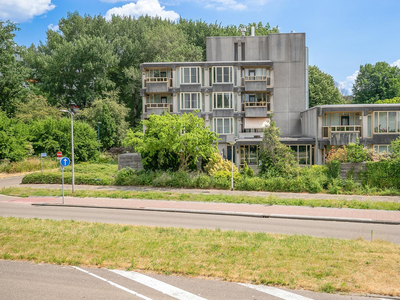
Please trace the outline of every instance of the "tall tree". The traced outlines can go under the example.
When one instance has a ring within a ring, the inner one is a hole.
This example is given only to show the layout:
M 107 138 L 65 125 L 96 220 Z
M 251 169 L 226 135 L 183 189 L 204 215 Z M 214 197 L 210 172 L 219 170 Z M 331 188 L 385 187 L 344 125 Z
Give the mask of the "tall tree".
M 389 99 L 400 96 L 400 69 L 396 66 L 391 66 L 385 62 L 378 62 L 374 65 L 368 64 L 360 66 L 360 70 L 353 87 L 354 102 L 362 104 L 365 103 L 374 103 L 379 100 Z
M 17 45 L 14 41 L 15 34 L 14 32 L 20 29 L 13 23 L 0 21 L 0 108 L 10 116 L 14 113 L 17 103 L 23 98 L 27 91 L 25 84 L 25 81 L 28 77 L 28 70 L 21 58 L 23 48 Z
M 143 143 L 135 148 L 141 153 L 146 152 L 147 156 L 143 160 L 153 160 L 157 153 L 157 161 L 159 165 L 165 164 L 165 160 L 171 159 L 171 154 L 179 158 L 180 164 L 179 168 L 183 170 L 187 170 L 191 162 L 197 162 L 199 157 L 205 159 L 213 153 L 218 151 L 215 144 L 217 141 L 217 134 L 205 127 L 204 120 L 193 114 L 173 115 L 168 114 L 164 115 L 153 115 L 149 116 L 149 120 L 145 120 L 146 131 L 143 138 Z
M 344 102 L 339 91 L 336 87 L 332 76 L 328 74 L 323 72 L 316 66 L 309 66 L 309 107 L 313 107 L 319 105 L 336 104 L 340 104 L 344 103 Z

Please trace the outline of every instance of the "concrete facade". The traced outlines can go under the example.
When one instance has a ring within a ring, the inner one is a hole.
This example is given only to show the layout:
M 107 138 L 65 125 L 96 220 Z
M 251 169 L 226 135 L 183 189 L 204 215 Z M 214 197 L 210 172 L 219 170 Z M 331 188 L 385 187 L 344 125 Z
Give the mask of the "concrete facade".
M 173 114 L 181 114 L 197 111 L 211 129 L 219 134 L 221 140 L 218 145 L 220 152 L 225 158 L 234 160 L 238 166 L 246 164 L 254 167 L 258 166 L 258 148 L 263 136 L 263 124 L 272 118 L 280 129 L 282 142 L 291 147 L 301 165 L 323 164 L 326 155 L 332 146 L 341 146 L 358 140 L 367 146 L 382 150 L 400 133 L 400 105 L 327 105 L 308 108 L 308 50 L 306 46 L 304 33 L 281 33 L 262 36 L 208 37 L 206 41 L 206 62 L 141 63 L 142 78 L 143 120 L 151 114 L 160 114 L 167 111 Z

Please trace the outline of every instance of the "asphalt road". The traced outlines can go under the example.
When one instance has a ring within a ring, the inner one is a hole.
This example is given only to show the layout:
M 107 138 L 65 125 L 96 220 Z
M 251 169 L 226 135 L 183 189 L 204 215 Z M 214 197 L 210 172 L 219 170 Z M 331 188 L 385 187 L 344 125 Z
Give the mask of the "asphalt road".
M 372 300 L 368 297 L 347 296 L 281 289 L 270 287 L 249 285 L 245 286 L 236 283 L 207 279 L 187 278 L 175 276 L 166 276 L 125 271 L 87 268 L 76 268 L 69 266 L 61 266 L 45 264 L 35 264 L 28 262 L 0 261 L 0 298 L 9 300 L 24 299 L 39 300 L 56 299 L 95 299 L 99 300 L 112 299 L 118 300 L 131 299 L 161 300 L 168 299 L 193 300 L 216 299 L 243 300 L 243 299 L 274 300 L 278 299 L 291 300 Z
M 278 219 L 242 217 L 199 214 L 189 214 L 162 212 L 105 209 L 101 208 L 81 208 L 69 207 L 35 206 L 23 203 L 18 203 L 0 202 L 0 215 L 29 218 L 57 219 L 55 220 L 71 219 L 83 221 L 88 221 L 110 223 L 117 223 L 152 226 L 163 226 L 189 228 L 203 228 L 227 230 L 263 232 L 289 234 L 308 235 L 318 237 L 329 237 L 351 239 L 356 239 L 361 237 L 367 240 L 371 240 L 371 231 L 373 231 L 373 238 L 385 240 L 393 243 L 400 244 L 400 226 L 396 225 L 388 225 L 321 221 Z

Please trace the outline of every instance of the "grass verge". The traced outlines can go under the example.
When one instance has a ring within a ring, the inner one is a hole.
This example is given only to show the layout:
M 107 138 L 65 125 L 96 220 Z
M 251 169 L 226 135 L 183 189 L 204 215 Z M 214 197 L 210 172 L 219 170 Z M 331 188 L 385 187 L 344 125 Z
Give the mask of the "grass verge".
M 82 163 L 75 165 L 75 184 L 90 185 L 110 185 L 114 183 L 114 178 L 116 174 L 118 169 L 118 165 L 108 164 L 97 164 Z M 36 184 L 62 184 L 62 173 L 60 169 L 59 169 L 54 172 L 33 173 L 24 176 L 22 183 L 27 184 L 33 183 Z M 72 183 L 72 168 L 73 167 L 69 166 L 64 169 L 64 181 L 67 185 Z
M 28 172 L 37 171 L 41 171 L 41 162 L 40 158 L 32 157 L 18 162 L 14 162 L 4 161 L 0 163 L 0 173 L 4 173 L 11 174 Z M 59 162 L 54 159 L 45 157 L 47 158 L 43 158 L 43 169 L 46 170 L 50 169 L 54 169 L 59 166 Z
M 333 292 L 371 293 L 385 295 L 400 296 L 400 251 L 399 246 L 384 241 L 344 240 L 303 236 L 197 229 L 189 229 L 150 227 L 69 221 L 62 221 L 0 217 L 0 259 L 22 260 L 58 264 L 92 266 L 106 268 L 149 270 L 165 274 L 180 274 L 188 276 L 199 276 L 214 277 L 229 281 L 246 282 L 307 289 L 312 291 Z
M 338 208 L 368 209 L 381 210 L 400 211 L 400 203 L 350 200 L 318 199 L 306 199 L 280 198 L 273 196 L 266 197 L 237 195 L 206 194 L 179 193 L 175 192 L 131 191 L 107 191 L 85 190 L 77 190 L 73 193 L 69 190 L 65 190 L 65 196 L 82 197 L 113 198 L 132 199 L 164 200 L 183 201 L 209 202 L 220 203 L 232 203 L 253 204 L 274 205 L 301 206 L 317 207 Z M 5 195 L 25 197 L 30 196 L 62 196 L 62 189 L 42 189 L 23 187 L 12 187 L 10 188 L 4 188 L 0 189 L 0 193 Z

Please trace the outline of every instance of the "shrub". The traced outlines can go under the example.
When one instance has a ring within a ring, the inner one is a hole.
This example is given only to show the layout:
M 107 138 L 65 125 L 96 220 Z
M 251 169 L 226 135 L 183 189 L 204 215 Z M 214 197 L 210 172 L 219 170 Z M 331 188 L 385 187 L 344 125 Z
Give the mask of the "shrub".
M 204 168 L 207 173 L 212 176 L 217 172 L 222 171 L 227 172 L 231 172 L 232 170 L 232 162 L 228 160 L 223 159 L 221 155 L 218 153 L 213 153 L 209 158 L 208 162 Z M 233 165 L 233 170 L 234 172 L 238 172 L 236 165 Z
M 134 182 L 134 178 L 137 176 L 134 170 L 128 167 L 123 169 L 122 169 L 119 171 L 118 172 L 115 180 L 115 184 L 119 186 L 130 186 Z
M 264 129 L 263 135 L 264 134 L 262 142 L 260 146 L 259 158 L 260 164 L 260 173 L 265 177 L 271 177 L 280 176 L 289 178 L 298 175 L 299 170 L 299 166 L 297 161 L 292 153 L 291 149 L 283 144 L 279 141 L 280 133 L 279 129 L 276 125 L 275 122 L 271 122 L 271 124 L 265 124 L 267 125 Z
M 363 162 L 367 160 L 367 151 L 364 147 L 363 145 L 358 144 L 358 140 L 357 139 L 357 143 L 350 143 L 346 146 L 347 152 L 347 161 L 352 163 L 356 163 Z
M 337 160 L 330 160 L 327 164 L 327 169 L 328 167 L 327 174 L 329 178 L 337 178 L 340 174 L 340 168 L 341 162 Z
M 245 176 L 252 177 L 254 176 L 254 172 L 252 168 L 250 166 L 249 168 L 246 161 L 245 164 L 241 171 L 241 174 Z
M 335 147 L 333 147 L 328 153 L 328 155 L 326 159 L 327 164 L 328 163 L 332 161 L 346 162 L 348 157 L 348 155 L 346 147 L 341 148 Z
M 366 170 L 362 174 L 361 179 L 364 186 L 367 185 L 371 187 L 376 187 L 384 189 L 387 188 L 400 188 L 400 160 L 382 160 L 384 161 L 372 162 L 366 162 Z

